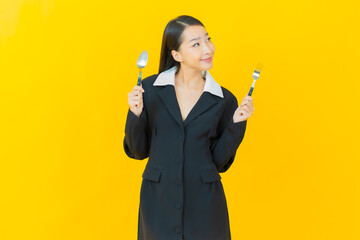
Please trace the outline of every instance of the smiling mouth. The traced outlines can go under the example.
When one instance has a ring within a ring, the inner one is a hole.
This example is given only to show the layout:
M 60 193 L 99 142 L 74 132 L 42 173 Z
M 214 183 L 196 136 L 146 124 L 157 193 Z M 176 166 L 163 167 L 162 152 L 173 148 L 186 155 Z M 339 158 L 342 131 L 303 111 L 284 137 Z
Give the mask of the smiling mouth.
M 212 59 L 212 57 L 210 57 L 206 59 L 201 59 L 201 61 L 203 61 L 210 62 Z

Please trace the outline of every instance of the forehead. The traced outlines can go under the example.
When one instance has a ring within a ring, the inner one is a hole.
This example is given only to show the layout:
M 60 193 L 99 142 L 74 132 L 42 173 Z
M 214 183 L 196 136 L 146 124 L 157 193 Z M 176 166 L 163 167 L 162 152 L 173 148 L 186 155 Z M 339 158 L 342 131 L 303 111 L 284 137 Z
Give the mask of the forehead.
M 207 33 L 206 29 L 202 26 L 188 26 L 190 27 L 186 27 L 183 32 L 183 36 L 185 41 L 189 41 L 191 39 L 195 38 L 202 37 Z

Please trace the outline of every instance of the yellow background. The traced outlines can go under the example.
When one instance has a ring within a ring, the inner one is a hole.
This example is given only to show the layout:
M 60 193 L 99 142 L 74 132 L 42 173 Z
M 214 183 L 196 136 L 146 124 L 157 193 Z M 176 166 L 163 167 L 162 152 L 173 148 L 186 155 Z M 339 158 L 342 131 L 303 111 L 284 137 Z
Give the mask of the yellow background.
M 158 72 L 162 33 L 168 21 L 182 14 L 192 15 L 204 23 L 216 47 L 214 66 L 210 71 L 216 81 L 233 92 L 240 102 L 248 92 L 252 82 L 252 73 L 258 62 L 265 64 L 253 94 L 255 111 L 249 120 L 244 140 L 238 150 L 234 164 L 222 177 L 229 209 L 231 232 L 234 240 L 344 239 L 349 240 L 360 239 L 359 68 L 360 61 L 359 14 L 358 1 L 327 1 L 323 0 L 283 1 L 252 0 L 248 1 L 130 1 L 20 0 L 0 0 L 0 239 L 55 239 L 136 239 L 141 175 L 147 160 L 139 161 L 128 158 L 124 153 L 122 144 L 127 110 L 127 93 L 136 85 L 138 73 L 135 61 L 142 51 L 147 50 L 149 54 L 148 64 L 143 72 L 143 78 Z

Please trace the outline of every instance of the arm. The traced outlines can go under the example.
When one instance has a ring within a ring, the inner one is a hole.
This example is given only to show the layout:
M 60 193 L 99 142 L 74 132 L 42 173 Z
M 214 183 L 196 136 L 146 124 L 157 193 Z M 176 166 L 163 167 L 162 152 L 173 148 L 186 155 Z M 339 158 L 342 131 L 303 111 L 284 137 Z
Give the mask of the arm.
M 149 136 L 147 114 L 145 106 L 145 101 L 144 103 L 143 111 L 142 111 L 139 117 L 132 112 L 129 107 L 128 111 L 126 123 L 125 128 L 125 135 L 123 143 L 124 150 L 128 157 L 139 160 L 143 160 L 149 156 L 149 151 L 150 141 Z
M 244 136 L 247 122 L 247 120 L 242 121 L 235 123 L 233 121 L 233 117 L 234 113 L 238 106 L 237 100 L 234 96 L 229 108 L 225 112 L 219 124 L 219 131 L 221 134 L 219 138 L 215 139 L 211 146 L 211 150 L 213 154 L 213 159 L 217 168 L 219 172 L 223 172 L 227 171 L 234 161 L 237 149 L 242 141 Z

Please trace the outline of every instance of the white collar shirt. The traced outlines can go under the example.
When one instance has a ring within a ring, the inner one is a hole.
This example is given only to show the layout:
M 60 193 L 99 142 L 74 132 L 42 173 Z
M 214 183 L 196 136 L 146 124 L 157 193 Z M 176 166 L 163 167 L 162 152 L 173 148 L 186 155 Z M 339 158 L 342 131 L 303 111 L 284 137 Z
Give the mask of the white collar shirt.
M 168 84 L 175 86 L 175 78 L 176 66 L 173 67 L 160 73 L 157 78 L 153 84 L 155 86 L 159 86 L 170 85 Z M 208 71 L 206 71 L 205 79 L 205 83 L 204 87 L 203 92 L 207 91 L 214 95 L 224 98 L 223 93 L 221 86 L 217 83 Z

